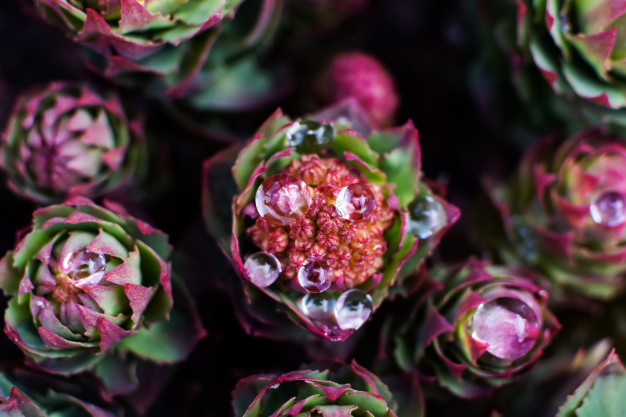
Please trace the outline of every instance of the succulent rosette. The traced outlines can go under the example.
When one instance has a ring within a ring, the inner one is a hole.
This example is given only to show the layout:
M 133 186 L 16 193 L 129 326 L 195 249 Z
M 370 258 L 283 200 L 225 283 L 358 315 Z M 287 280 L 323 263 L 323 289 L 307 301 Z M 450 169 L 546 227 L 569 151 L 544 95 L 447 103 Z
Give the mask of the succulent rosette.
M 360 122 L 352 107 L 340 105 L 309 118 L 292 120 L 278 110 L 263 125 L 243 149 L 231 149 L 205 162 L 204 207 L 205 221 L 243 280 L 248 306 L 246 313 L 267 324 L 277 309 L 314 335 L 337 341 L 344 340 L 363 324 L 386 297 L 390 288 L 415 272 L 446 231 L 458 219 L 459 211 L 429 189 L 420 179 L 420 151 L 417 131 L 411 122 L 400 127 L 377 131 Z M 231 167 L 235 183 L 224 181 Z
M 517 10 L 512 6 L 508 11 L 508 21 L 499 28 L 500 43 L 515 56 L 514 71 L 518 73 L 517 81 L 521 88 L 528 88 L 528 81 L 534 77 L 527 68 L 537 68 L 555 93 L 570 100 L 570 118 L 576 118 L 575 114 L 583 114 L 596 123 L 607 118 L 623 126 L 626 122 L 626 67 L 624 41 L 626 30 L 624 19 L 625 8 L 621 3 L 608 0 L 583 1 L 545 0 L 537 1 L 523 0 L 516 3 Z M 563 106 L 564 102 L 557 105 Z
M 560 325 L 547 307 L 547 293 L 533 281 L 536 277 L 531 271 L 518 268 L 495 266 L 474 259 L 458 265 L 434 267 L 429 273 L 434 279 L 419 296 L 412 312 L 407 316 L 392 317 L 390 326 L 385 333 L 390 340 L 384 342 L 392 348 L 396 364 L 404 371 L 419 371 L 424 378 L 434 377 L 437 383 L 459 397 L 471 398 L 487 394 L 494 388 L 511 382 L 534 363 L 559 329 Z
M 394 81 L 391 75 L 378 59 L 368 54 L 361 52 L 345 52 L 334 57 L 326 70 L 317 81 L 316 87 L 317 93 L 326 104 L 331 104 L 353 96 L 370 117 L 372 125 L 378 128 L 389 126 L 393 123 L 399 100 Z
M 621 362 L 615 351 L 611 351 L 604 361 L 597 366 L 574 392 L 570 394 L 560 408 L 555 417 L 567 417 L 600 415 L 609 417 L 618 416 L 623 413 L 626 390 L 626 369 Z
M 396 414 L 397 407 L 387 386 L 374 374 L 353 361 L 351 366 L 338 363 L 323 371 L 313 370 L 294 371 L 281 375 L 254 375 L 239 381 L 233 392 L 233 408 L 236 417 L 267 417 L 279 415 L 287 415 L 307 417 L 318 416 L 328 417 L 335 416 L 350 416 L 363 415 L 379 417 L 393 417 L 403 414 Z M 413 410 L 405 416 L 420 416 L 421 410 Z
M 96 205 L 88 199 L 76 197 L 63 204 L 45 207 L 35 211 L 31 230 L 26 233 L 13 251 L 9 251 L 0 262 L 0 286 L 11 298 L 5 313 L 5 333 L 25 354 L 27 363 L 48 372 L 65 375 L 91 371 L 103 382 L 109 393 L 127 392 L 135 388 L 137 382 L 135 370 L 140 360 L 157 363 L 172 363 L 184 359 L 204 333 L 194 308 L 180 283 L 173 281 L 168 260 L 171 250 L 166 235 L 143 222 L 124 214 L 122 208 L 110 203 L 111 210 Z M 172 309 L 175 296 L 180 302 L 176 309 Z
M 114 94 L 102 95 L 87 85 L 76 83 L 56 82 L 26 92 L 17 100 L 0 143 L 0 165 L 6 174 L 8 185 L 15 193 L 39 203 L 59 202 L 72 195 L 80 195 L 88 197 L 97 197 L 121 188 L 141 174 L 146 156 L 142 122 L 128 119 L 118 97 Z
M 94 51 L 89 58 L 92 68 L 107 76 L 129 85 L 142 84 L 148 91 L 160 96 L 164 93 L 173 98 L 183 97 L 197 89 L 196 79 L 211 55 L 219 55 L 218 62 L 222 60 L 225 52 L 234 50 L 232 45 L 222 45 L 217 52 L 212 53 L 225 24 L 232 20 L 243 0 L 193 0 L 173 1 L 113 0 L 98 1 L 34 0 L 35 7 L 44 19 L 62 28 L 72 39 Z M 240 53 L 257 44 L 274 15 L 280 11 L 281 1 L 264 0 L 260 9 L 259 19 L 250 32 L 238 37 L 234 48 Z
M 0 415 L 11 417 L 114 417 L 123 415 L 120 411 L 102 408 L 67 393 L 57 391 L 43 383 L 50 383 L 49 377 L 46 380 L 35 374 L 30 374 L 24 371 L 0 372 Z M 81 392 L 77 387 L 72 387 L 74 392 Z
M 623 139 L 607 133 L 600 127 L 575 134 L 558 147 L 550 139 L 539 143 L 528 151 L 523 159 L 517 176 L 509 185 L 492 188 L 492 196 L 501 213 L 508 244 L 498 243 L 498 249 L 504 260 L 510 262 L 524 263 L 537 269 L 553 283 L 556 291 L 576 292 L 590 297 L 606 299 L 615 297 L 624 286 L 625 260 L 624 239 L 626 224 L 626 197 L 625 178 L 626 148 Z

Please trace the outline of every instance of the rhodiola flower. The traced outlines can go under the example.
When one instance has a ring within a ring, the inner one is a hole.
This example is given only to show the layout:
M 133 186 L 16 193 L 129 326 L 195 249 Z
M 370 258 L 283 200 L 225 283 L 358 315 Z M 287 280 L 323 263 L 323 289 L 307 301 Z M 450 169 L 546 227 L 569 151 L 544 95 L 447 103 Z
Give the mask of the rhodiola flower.
M 91 198 L 97 197 L 120 188 L 138 177 L 142 171 L 146 156 L 142 122 L 128 119 L 119 99 L 115 94 L 102 95 L 89 86 L 78 83 L 56 82 L 26 92 L 17 100 L 0 143 L 0 165 L 6 173 L 9 187 L 15 192 L 38 203 L 48 203 L 59 202 L 72 195 L 79 195 Z
M 328 369 L 320 371 L 314 370 L 295 371 L 280 375 L 254 375 L 239 381 L 233 393 L 233 405 L 236 417 L 268 417 L 276 415 L 289 415 L 305 417 L 321 416 L 325 417 L 363 415 L 378 417 L 419 416 L 422 410 L 406 410 L 406 414 L 396 414 L 397 405 L 386 385 L 374 374 L 353 361 L 351 366 L 335 363 Z
M 434 376 L 439 384 L 458 396 L 469 398 L 484 395 L 494 388 L 509 383 L 538 359 L 560 326 L 547 307 L 547 292 L 532 281 L 534 273 L 529 270 L 489 265 L 475 259 L 459 265 L 434 267 L 429 273 L 434 279 L 426 294 L 419 294 L 408 301 L 414 305 L 410 314 L 393 316 L 385 334 L 389 340 L 383 342 L 391 348 L 397 365 L 406 372 L 418 371 L 425 377 Z M 419 301 L 427 294 L 426 302 Z
M 14 250 L 8 252 L 0 262 L 0 288 L 11 297 L 5 313 L 5 333 L 24 353 L 29 364 L 52 373 L 68 375 L 92 370 L 111 393 L 126 392 L 136 388 L 137 380 L 135 373 L 138 360 L 160 363 L 172 363 L 184 359 L 204 333 L 193 305 L 180 283 L 172 280 L 169 258 L 171 248 L 164 233 L 123 213 L 120 207 L 110 205 L 115 211 L 98 206 L 85 198 L 75 198 L 63 204 L 45 207 L 35 211 L 31 230 L 25 234 Z M 175 297 L 178 302 L 173 310 Z
M 523 160 L 517 177 L 508 186 L 492 187 L 492 195 L 501 213 L 508 243 L 500 241 L 498 252 L 509 262 L 522 262 L 537 269 L 554 284 L 556 290 L 574 291 L 596 298 L 612 298 L 624 288 L 626 268 L 624 261 L 626 254 L 624 247 L 626 224 L 626 147 L 623 140 L 607 133 L 601 127 L 575 134 L 558 148 L 550 141 L 541 142 L 529 150 Z
M 357 131 L 346 117 L 292 120 L 277 110 L 263 125 L 251 141 L 236 154 L 232 149 L 205 163 L 205 219 L 209 228 L 233 263 L 245 286 L 248 313 L 267 323 L 261 316 L 275 314 L 272 307 L 260 307 L 260 303 L 273 304 L 311 333 L 332 340 L 344 340 L 363 324 L 384 299 L 391 288 L 416 271 L 448 228 L 458 217 L 459 211 L 430 190 L 420 177 L 420 151 L 416 130 L 410 122 L 400 127 L 377 131 Z M 231 166 L 236 185 L 232 187 L 222 179 Z M 232 202 L 230 213 L 221 207 Z

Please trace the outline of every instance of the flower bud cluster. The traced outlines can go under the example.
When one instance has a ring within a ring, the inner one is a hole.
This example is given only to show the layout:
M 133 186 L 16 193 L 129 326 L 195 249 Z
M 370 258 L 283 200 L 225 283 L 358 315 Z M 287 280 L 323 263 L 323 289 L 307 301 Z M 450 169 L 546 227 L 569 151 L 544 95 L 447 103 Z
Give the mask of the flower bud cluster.
M 322 158 L 317 155 L 304 155 L 298 160 L 292 160 L 285 171 L 289 174 L 301 179 L 308 185 L 312 196 L 312 203 L 304 215 L 299 217 L 289 225 L 277 226 L 260 217 L 255 220 L 255 224 L 247 231 L 253 243 L 264 251 L 275 255 L 281 263 L 284 278 L 290 280 L 296 277 L 301 266 L 309 257 L 316 256 L 326 261 L 333 271 L 333 281 L 336 286 L 350 288 L 362 283 L 374 274 L 380 271 L 383 262 L 382 257 L 388 247 L 382 233 L 391 225 L 394 216 L 392 211 L 385 202 L 381 188 L 368 182 L 338 158 Z M 375 198 L 376 208 L 370 216 L 360 221 L 351 221 L 343 218 L 334 204 L 341 189 L 354 183 L 367 183 Z

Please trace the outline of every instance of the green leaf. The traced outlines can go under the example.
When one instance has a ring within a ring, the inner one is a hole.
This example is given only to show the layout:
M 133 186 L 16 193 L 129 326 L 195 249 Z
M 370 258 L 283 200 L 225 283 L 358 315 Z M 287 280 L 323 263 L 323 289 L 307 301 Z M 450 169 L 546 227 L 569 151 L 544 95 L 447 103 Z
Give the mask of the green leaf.
M 348 405 L 353 404 L 357 405 L 359 409 L 370 411 L 375 417 L 384 417 L 388 409 L 387 404 L 385 400 L 373 394 L 362 392 L 354 392 L 352 393 L 348 393 L 338 398 L 337 403 L 341 405 Z
M 194 345 L 197 334 L 195 330 L 185 319 L 184 315 L 175 310 L 170 316 L 170 320 L 156 323 L 123 340 L 117 345 L 119 349 L 131 351 L 141 358 L 164 363 L 173 363 L 182 360 L 187 356 Z
M 231 173 L 232 164 L 240 150 L 240 146 L 233 146 L 219 153 L 204 162 L 203 171 L 202 205 L 204 222 L 209 232 L 217 242 L 223 251 L 230 255 L 231 238 L 232 230 L 232 216 L 231 207 L 233 199 L 239 192 Z
M 14 262 L 13 257 L 13 252 L 9 251 L 0 261 L 0 288 L 8 295 L 17 295 L 19 287 L 20 282 L 22 277 L 19 271 L 13 267 Z
M 112 394 L 129 392 L 136 389 L 139 382 L 136 375 L 137 361 L 128 358 L 124 359 L 118 358 L 115 354 L 104 358 L 98 363 L 94 370 L 95 374 L 103 383 L 107 391 Z
M 51 240 L 51 234 L 45 230 L 34 230 L 28 234 L 26 238 L 23 240 L 22 245 L 14 254 L 13 259 L 13 265 L 19 269 L 24 269 L 29 261 L 34 258 L 35 254 Z
M 248 143 L 240 152 L 233 168 L 233 173 L 240 190 L 244 190 L 258 165 L 262 162 L 260 158 L 264 148 L 267 138 L 263 136 L 259 136 L 248 142 Z
M 626 375 L 621 374 L 617 375 L 608 375 L 597 380 L 584 400 L 582 405 L 576 413 L 578 417 L 595 417 L 599 416 L 608 417 L 619 417 L 623 416 L 626 409 Z
M 342 155 L 346 152 L 349 152 L 357 156 L 367 164 L 374 167 L 378 162 L 378 154 L 371 150 L 366 140 L 359 136 L 348 131 L 340 131 L 336 133 L 336 138 L 330 143 L 333 149 L 338 155 Z
M 398 198 L 400 205 L 406 205 L 413 200 L 417 192 L 417 186 L 420 174 L 412 163 L 412 154 L 403 149 L 397 149 L 385 156 L 381 162 L 381 169 L 387 174 L 387 178 L 389 182 L 396 184 L 396 188 L 394 189 L 394 193 Z

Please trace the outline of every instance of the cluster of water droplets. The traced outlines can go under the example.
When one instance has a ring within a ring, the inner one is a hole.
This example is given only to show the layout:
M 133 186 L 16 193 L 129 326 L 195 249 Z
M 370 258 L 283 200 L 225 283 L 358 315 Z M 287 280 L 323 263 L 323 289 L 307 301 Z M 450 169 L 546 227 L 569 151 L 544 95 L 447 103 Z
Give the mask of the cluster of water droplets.
M 101 253 L 88 252 L 86 249 L 80 249 L 67 254 L 62 261 L 61 266 L 62 271 L 73 281 L 76 287 L 81 287 L 95 285 L 99 284 L 104 276 L 107 262 L 105 255 Z
M 593 221 L 600 225 L 608 227 L 615 227 L 623 224 L 626 220 L 626 196 L 620 192 L 612 191 L 606 191 L 598 196 L 590 205 L 590 214 Z
M 373 309 L 373 301 L 370 295 L 363 291 L 358 289 L 351 289 L 342 293 L 337 297 L 336 293 L 327 292 L 306 294 L 301 301 L 301 310 L 308 317 L 319 327 L 325 326 L 330 329 L 337 327 L 343 331 L 355 330 L 361 327 L 369 317 Z
M 373 309 L 373 301 L 370 295 L 358 289 L 353 289 L 340 293 L 328 290 L 333 283 L 333 272 L 327 261 L 320 257 L 311 256 L 301 266 L 297 275 L 298 283 L 306 292 L 300 302 L 301 311 L 319 326 L 338 333 L 356 330 L 368 319 Z M 286 173 L 279 173 L 266 178 L 259 187 L 255 197 L 255 204 L 259 215 L 272 224 L 279 226 L 287 226 L 306 213 L 312 201 L 308 186 L 300 179 Z M 320 153 L 329 148 L 335 137 L 334 127 L 330 124 L 321 123 L 311 120 L 301 120 L 292 124 L 286 133 L 287 144 L 301 154 Z M 343 219 L 351 221 L 360 221 L 368 219 L 375 210 L 376 204 L 374 193 L 367 185 L 360 183 L 353 183 L 339 190 L 335 203 L 338 213 Z M 250 282 L 261 288 L 271 286 L 281 274 L 281 264 L 274 255 L 264 252 L 258 252 L 247 257 L 244 264 L 245 273 Z

